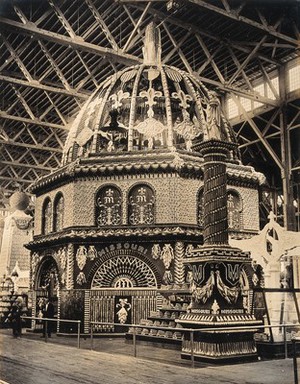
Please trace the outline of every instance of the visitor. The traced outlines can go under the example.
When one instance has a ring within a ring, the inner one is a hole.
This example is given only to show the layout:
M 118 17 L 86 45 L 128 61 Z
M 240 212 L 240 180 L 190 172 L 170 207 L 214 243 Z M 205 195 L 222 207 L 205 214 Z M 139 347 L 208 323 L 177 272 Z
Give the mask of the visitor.
M 45 301 L 45 305 L 43 309 L 43 318 L 46 318 L 50 319 L 54 318 L 54 306 L 51 300 L 51 299 L 46 298 Z M 53 321 L 48 321 L 44 320 L 43 323 L 43 336 L 41 337 L 45 337 L 46 335 L 46 322 L 47 324 L 47 335 L 50 339 L 53 325 Z
M 13 303 L 11 310 L 8 316 L 9 321 L 10 319 L 13 335 L 13 337 L 21 337 L 22 331 L 22 321 L 21 317 L 22 313 L 22 307 L 20 303 L 16 301 L 16 302 Z

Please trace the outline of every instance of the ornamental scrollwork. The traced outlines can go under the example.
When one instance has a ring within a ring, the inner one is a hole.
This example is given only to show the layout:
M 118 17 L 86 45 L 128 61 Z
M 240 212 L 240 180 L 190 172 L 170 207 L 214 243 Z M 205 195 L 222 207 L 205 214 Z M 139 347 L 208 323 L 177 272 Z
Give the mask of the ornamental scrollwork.
M 86 264 L 87 258 L 87 251 L 86 247 L 82 245 L 81 247 L 80 245 L 77 251 L 76 258 L 77 264 L 80 270 L 82 271 Z
M 174 252 L 172 247 L 171 244 L 165 244 L 161 252 L 161 258 L 163 262 L 166 269 L 167 271 L 170 267 L 171 263 L 174 258 Z
M 151 251 L 152 258 L 156 260 L 160 258 L 161 254 L 161 249 L 159 244 L 154 244 Z

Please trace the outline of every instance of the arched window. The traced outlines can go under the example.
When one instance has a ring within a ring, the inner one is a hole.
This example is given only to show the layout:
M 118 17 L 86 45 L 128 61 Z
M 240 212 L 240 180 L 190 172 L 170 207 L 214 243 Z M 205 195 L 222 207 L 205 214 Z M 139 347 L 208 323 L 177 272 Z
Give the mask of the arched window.
M 240 197 L 237 193 L 233 191 L 229 191 L 227 194 L 227 200 L 228 220 L 228 228 L 231 229 L 237 230 L 241 229 L 242 225 L 241 224 L 241 204 Z
M 155 198 L 153 190 L 149 186 L 142 184 L 144 185 L 139 185 L 133 188 L 130 192 L 128 202 L 128 218 L 129 224 L 133 225 L 150 224 L 154 223 L 155 219 L 155 211 L 154 213 L 155 205 Z
M 42 213 L 42 233 L 45 234 L 52 232 L 52 204 L 50 199 L 48 197 L 44 202 Z
M 54 231 L 59 231 L 63 229 L 64 219 L 64 198 L 62 194 L 58 194 L 55 199 L 54 204 L 54 216 L 53 214 L 54 220 L 53 227 Z
M 96 196 L 96 224 L 99 226 L 103 226 L 120 225 L 122 222 L 122 200 L 121 193 L 119 189 L 113 186 L 107 186 L 100 189 Z
M 201 188 L 198 193 L 197 202 L 197 222 L 200 227 L 203 227 L 204 225 L 204 192 L 203 188 Z

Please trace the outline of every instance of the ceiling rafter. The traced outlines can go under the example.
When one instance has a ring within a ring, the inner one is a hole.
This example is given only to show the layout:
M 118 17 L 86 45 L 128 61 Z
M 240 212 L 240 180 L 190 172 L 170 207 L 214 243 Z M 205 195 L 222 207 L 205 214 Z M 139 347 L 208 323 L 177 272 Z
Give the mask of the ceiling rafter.
M 15 61 L 24 75 L 26 79 L 30 82 L 34 82 L 34 81 L 31 75 L 20 58 L 19 57 L 19 56 L 11 45 L 8 41 L 3 34 L 0 33 L 0 37 L 6 46 L 10 53 L 12 57 Z
M 13 161 L 1 160 L 1 163 L 5 165 L 13 166 L 14 168 L 11 169 L 15 169 L 15 167 L 24 168 L 28 168 L 37 170 L 41 170 L 50 172 L 53 168 L 40 165 L 28 164 L 23 162 L 15 161 L 15 160 Z
M 86 99 L 90 96 L 88 95 L 90 94 L 81 92 L 74 90 L 70 90 L 70 91 L 64 88 L 54 87 L 56 86 L 51 86 L 43 84 L 37 80 L 35 79 L 31 81 L 27 81 L 22 79 L 6 75 L 0 73 L 0 81 L 6 82 L 12 84 L 22 85 L 23 86 L 42 90 L 48 92 L 49 92 L 66 95 L 67 96 L 72 96 L 77 97 L 82 99 Z
M 62 35 L 58 33 L 48 31 L 44 29 L 38 28 L 33 22 L 29 22 L 25 25 L 19 22 L 0 16 L 0 23 L 8 27 L 21 32 L 27 35 L 32 35 L 36 38 L 42 39 L 63 45 L 74 49 L 78 49 L 98 55 L 107 57 L 114 61 L 115 60 L 122 63 L 126 65 L 130 65 L 143 62 L 141 61 L 143 60 L 133 55 L 122 52 L 117 52 L 114 50 L 106 47 L 102 47 L 91 43 L 85 42 L 81 37 L 77 37 L 73 39 L 70 37 Z
M 71 91 L 71 88 L 68 82 L 64 76 L 62 72 L 54 60 L 49 51 L 45 45 L 42 41 L 38 40 L 38 43 L 45 55 L 54 71 L 55 71 L 60 80 L 64 86 L 68 91 Z
M 259 128 L 256 124 L 253 119 L 249 117 L 247 112 L 242 105 L 239 99 L 232 93 L 231 96 L 238 106 L 242 112 L 249 125 L 255 133 L 260 140 L 260 141 L 267 150 L 281 171 L 285 168 L 282 162 L 278 157 L 271 145 L 269 143 L 263 136 Z
M 169 15 L 166 18 L 166 14 L 156 9 L 155 10 L 149 9 L 148 12 L 155 18 L 161 21 L 165 21 L 169 24 L 174 25 L 183 29 L 205 37 L 209 38 L 226 47 L 228 45 L 242 52 L 246 53 L 250 53 L 252 50 L 236 42 L 232 42 L 232 40 L 219 35 L 216 33 L 212 33 L 197 26 L 197 27 L 193 24 L 179 20 Z M 260 57 L 262 60 L 275 65 L 280 65 L 280 62 L 273 59 L 259 52 L 256 57 Z M 131 7 L 142 10 L 143 8 L 142 6 L 134 3 L 135 4 L 130 4 Z
M 27 118 L 15 115 L 11 115 L 5 112 L 0 110 L 0 118 L 4 118 L 5 119 L 18 121 L 23 122 L 29 124 L 33 124 L 35 125 L 47 127 L 59 129 L 68 131 L 69 128 L 66 126 L 61 125 L 43 121 L 39 120 L 38 118 L 32 119 Z
M 271 25 L 265 25 L 244 16 L 238 15 L 232 10 L 225 10 L 221 8 L 203 0 L 187 0 L 190 2 L 195 4 L 199 6 L 210 10 L 221 15 L 236 21 L 242 22 L 265 32 L 272 36 L 289 42 L 296 47 L 300 46 L 299 45 L 299 41 L 284 34 L 277 32 L 275 27 Z
M 34 144 L 24 143 L 17 141 L 14 139 L 7 138 L 6 140 L 0 139 L 0 144 L 10 145 L 18 147 L 28 148 L 35 149 L 43 151 L 54 152 L 61 154 L 62 153 L 62 149 L 49 147 L 46 146 L 38 143 L 38 142 Z
M 139 19 L 136 23 L 133 30 L 132 31 L 128 39 L 122 49 L 122 52 L 126 52 L 137 30 L 143 21 L 151 5 L 151 2 L 148 2 Z
M 24 98 L 17 88 L 13 85 L 11 83 L 11 86 L 15 93 L 18 99 L 19 99 L 27 113 L 32 120 L 36 119 L 35 118 L 35 116 L 29 106 Z
M 100 14 L 91 0 L 85 0 L 85 2 L 92 13 L 99 26 L 100 26 L 102 30 L 106 36 L 107 39 L 110 43 L 112 47 L 115 51 L 118 51 L 119 49 L 118 45 L 115 40 L 108 27 L 104 21 L 103 17 Z
M 48 2 L 54 11 L 57 17 L 61 23 L 72 39 L 75 39 L 77 36 L 73 30 L 71 26 L 65 17 L 63 13 L 60 9 L 56 1 L 54 0 L 48 0 Z

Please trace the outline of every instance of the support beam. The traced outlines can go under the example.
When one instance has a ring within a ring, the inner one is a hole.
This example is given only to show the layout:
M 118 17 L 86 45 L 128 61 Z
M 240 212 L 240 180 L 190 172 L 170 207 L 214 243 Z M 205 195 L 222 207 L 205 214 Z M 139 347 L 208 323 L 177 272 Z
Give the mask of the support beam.
M 83 99 L 87 99 L 89 96 L 89 94 L 84 93 L 73 90 L 67 90 L 63 88 L 56 87 L 42 84 L 37 80 L 33 79 L 32 81 L 28 81 L 13 77 L 0 74 L 0 81 L 7 82 L 11 84 L 15 84 L 24 86 L 32 88 L 39 89 L 44 91 L 51 92 L 59 94 L 64 94 L 62 95 L 77 97 Z
M 77 37 L 71 26 L 67 20 L 66 19 L 63 13 L 60 9 L 58 5 L 55 0 L 47 0 L 54 11 L 56 15 L 72 39 L 74 39 Z
M 36 180 L 34 179 L 24 179 L 21 177 L 16 178 L 12 179 L 12 178 L 5 176 L 1 176 L 0 174 L 0 181 L 2 180 L 12 182 L 17 182 L 25 184 L 31 184 Z M 1 165 L 1 160 L 0 163 Z
M 143 60 L 133 55 L 128 54 L 121 51 L 120 52 L 83 41 L 83 39 L 77 36 L 77 37 L 73 39 L 67 36 L 52 32 L 39 28 L 33 23 L 29 22 L 25 25 L 21 23 L 4 17 L 0 17 L 0 23 L 4 25 L 9 29 L 15 32 L 16 30 L 26 35 L 32 36 L 38 39 L 41 39 L 53 42 L 69 47 L 73 49 L 77 49 L 92 53 L 99 56 L 106 57 L 113 61 L 117 61 L 126 65 L 131 65 L 141 63 Z
M 20 60 L 19 56 L 8 41 L 4 36 L 4 35 L 0 33 L 0 40 L 1 38 L 13 58 L 24 75 L 26 79 L 30 82 L 33 82 L 33 79 L 31 75 L 28 71 L 21 59 Z M 20 23 L 18 23 L 21 25 L 24 25 Z
M 101 28 L 105 35 L 107 39 L 110 43 L 112 47 L 116 52 L 117 50 L 118 52 L 119 48 L 114 38 L 108 28 L 99 12 L 91 0 L 85 0 L 86 3 L 92 13 L 98 24 Z
M 63 130 L 68 131 L 70 127 L 57 124 L 46 122 L 40 120 L 36 118 L 35 120 L 31 119 L 13 115 L 8 114 L 4 111 L 0 111 L 0 118 L 2 118 L 10 120 L 18 121 L 26 123 L 31 124 L 42 126 L 50 128 L 54 128 Z
M 37 144 L 32 144 L 17 142 L 11 139 L 6 140 L 0 139 L 0 144 L 9 145 L 20 147 L 33 149 L 36 150 L 46 151 L 53 152 L 61 154 L 62 153 L 62 149 L 55 148 L 49 147 L 43 145 Z
M 282 102 L 280 117 L 281 156 L 284 166 L 281 171 L 283 194 L 283 201 L 284 225 L 287 230 L 296 230 L 295 209 L 293 205 L 293 194 L 292 171 L 291 147 L 290 136 L 288 128 L 287 108 L 286 81 L 286 72 L 284 68 L 280 68 L 279 75 L 279 91 Z
M 24 163 L 13 161 L 11 161 L 1 160 L 0 163 L 11 166 L 15 167 L 26 168 L 34 169 L 38 170 L 49 171 L 49 172 L 53 170 L 55 168 L 44 167 L 46 166 L 41 165 L 37 165 Z
M 292 44 L 296 47 L 299 47 L 299 42 L 298 40 L 284 34 L 280 33 L 275 30 L 273 26 L 269 25 L 267 26 L 256 21 L 237 14 L 233 11 L 228 11 L 221 8 L 212 4 L 211 2 L 207 2 L 203 0 L 189 0 L 189 2 L 193 3 L 201 7 L 209 10 L 236 21 L 241 22 L 256 28 L 270 35 L 282 40 L 287 41 Z
M 151 3 L 152 2 L 148 2 L 148 3 L 145 8 L 142 14 L 137 22 L 134 27 L 134 28 L 125 44 L 122 50 L 124 53 L 127 50 L 131 42 L 131 41 L 135 34 L 137 30 L 141 24 L 144 18 L 150 7 Z
M 267 150 L 270 155 L 281 171 L 282 171 L 284 167 L 282 161 L 280 160 L 270 144 L 266 141 L 257 125 L 255 123 L 248 115 L 246 111 L 240 102 L 240 100 L 233 94 L 230 95 L 239 107 L 248 123 L 262 143 Z

